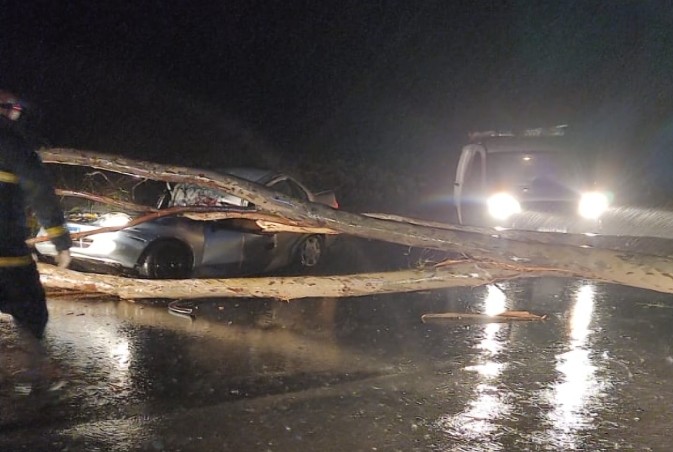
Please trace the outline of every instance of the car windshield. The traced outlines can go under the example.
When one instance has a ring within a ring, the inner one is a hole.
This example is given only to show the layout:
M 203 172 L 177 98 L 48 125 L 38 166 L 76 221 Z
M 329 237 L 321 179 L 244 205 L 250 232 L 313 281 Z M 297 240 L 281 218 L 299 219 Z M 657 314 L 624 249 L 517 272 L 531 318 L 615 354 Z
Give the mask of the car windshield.
M 225 192 L 206 187 L 190 184 L 177 184 L 171 192 L 171 200 L 169 204 L 170 207 L 177 206 L 224 206 L 249 207 L 248 201 Z
M 590 171 L 586 161 L 575 153 L 569 152 L 543 151 L 545 152 L 506 152 L 490 154 L 487 160 L 487 177 L 490 185 L 499 187 L 508 186 L 529 186 L 538 182 L 548 182 L 578 188 L 589 182 Z

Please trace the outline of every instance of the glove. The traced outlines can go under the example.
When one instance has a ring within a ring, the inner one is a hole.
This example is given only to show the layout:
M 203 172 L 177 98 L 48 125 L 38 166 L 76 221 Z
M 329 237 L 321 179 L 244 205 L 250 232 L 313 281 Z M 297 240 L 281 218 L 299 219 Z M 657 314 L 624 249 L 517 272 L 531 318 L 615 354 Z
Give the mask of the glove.
M 63 251 L 59 251 L 55 258 L 58 267 L 64 269 L 68 267 L 71 261 L 71 255 L 69 250 L 61 250 Z

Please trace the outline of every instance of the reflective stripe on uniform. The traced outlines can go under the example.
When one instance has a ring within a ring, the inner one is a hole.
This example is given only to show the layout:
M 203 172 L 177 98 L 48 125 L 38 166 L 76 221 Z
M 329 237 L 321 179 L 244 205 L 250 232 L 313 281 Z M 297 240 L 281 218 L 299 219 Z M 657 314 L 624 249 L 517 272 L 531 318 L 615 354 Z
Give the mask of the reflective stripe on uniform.
M 16 184 L 19 182 L 19 178 L 14 174 L 9 172 L 3 171 L 0 170 L 0 183 L 9 183 Z
M 51 238 L 60 236 L 65 234 L 69 231 L 63 226 L 55 226 L 45 229 L 46 234 Z
M 25 256 L 7 257 L 0 257 L 0 267 L 10 267 L 23 266 L 31 264 L 33 260 L 29 254 Z

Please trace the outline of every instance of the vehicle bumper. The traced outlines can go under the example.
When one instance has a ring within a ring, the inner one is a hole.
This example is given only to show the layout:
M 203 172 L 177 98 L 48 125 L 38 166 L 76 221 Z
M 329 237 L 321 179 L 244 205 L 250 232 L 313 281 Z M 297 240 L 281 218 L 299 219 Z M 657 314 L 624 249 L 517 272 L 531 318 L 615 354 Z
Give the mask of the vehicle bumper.
M 574 215 L 566 215 L 525 211 L 512 217 L 507 223 L 506 227 L 519 230 L 525 230 L 543 232 L 550 232 L 584 234 L 600 234 L 602 229 L 602 223 L 600 219 L 587 219 Z
M 127 271 L 134 271 L 142 253 L 147 245 L 147 240 L 124 233 L 115 232 L 115 233 L 98 234 L 90 236 L 88 241 L 75 239 L 70 250 L 73 260 L 91 266 L 97 266 L 123 269 Z M 52 257 L 58 254 L 52 242 L 41 242 L 36 245 L 36 249 L 40 255 Z

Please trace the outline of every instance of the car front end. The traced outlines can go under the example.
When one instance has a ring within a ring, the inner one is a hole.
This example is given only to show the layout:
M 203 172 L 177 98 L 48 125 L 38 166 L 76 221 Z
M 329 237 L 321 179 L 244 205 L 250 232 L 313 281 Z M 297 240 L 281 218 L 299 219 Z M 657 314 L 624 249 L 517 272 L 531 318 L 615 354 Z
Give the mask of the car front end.
M 102 228 L 121 227 L 131 222 L 131 217 L 124 213 L 117 212 L 102 214 L 83 214 L 69 215 L 67 227 L 73 237 L 73 244 L 70 250 L 74 267 L 95 271 L 105 271 L 114 270 L 126 273 L 134 272 L 138 261 L 150 238 L 140 231 L 126 230 L 99 233 L 80 237 L 76 234 L 90 232 Z M 53 244 L 49 241 L 37 242 L 35 248 L 40 255 L 53 258 L 57 253 Z M 39 231 L 38 236 L 44 235 L 44 231 Z

